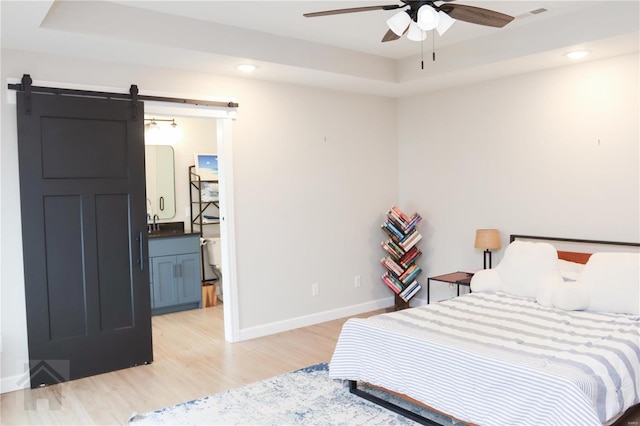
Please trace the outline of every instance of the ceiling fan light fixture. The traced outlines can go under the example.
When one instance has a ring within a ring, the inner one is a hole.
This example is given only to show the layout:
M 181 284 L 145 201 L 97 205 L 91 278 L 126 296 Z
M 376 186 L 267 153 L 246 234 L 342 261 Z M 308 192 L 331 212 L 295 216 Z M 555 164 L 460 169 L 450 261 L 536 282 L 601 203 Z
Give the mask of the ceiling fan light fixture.
M 436 29 L 439 35 L 441 36 L 455 23 L 455 19 L 454 19 L 446 13 L 442 11 L 438 11 L 439 20 L 438 24 L 436 28 Z
M 438 26 L 439 22 L 439 15 L 437 11 L 432 7 L 428 5 L 424 5 L 418 10 L 417 19 L 417 24 L 422 30 L 427 31 L 434 29 Z
M 402 11 L 395 14 L 387 20 L 387 24 L 390 30 L 394 32 L 397 36 L 402 36 L 412 20 L 409 15 L 406 11 Z
M 418 24 L 414 21 L 411 21 L 408 32 L 407 33 L 407 38 L 412 41 L 421 41 L 425 40 L 427 36 L 426 32 L 422 30 Z

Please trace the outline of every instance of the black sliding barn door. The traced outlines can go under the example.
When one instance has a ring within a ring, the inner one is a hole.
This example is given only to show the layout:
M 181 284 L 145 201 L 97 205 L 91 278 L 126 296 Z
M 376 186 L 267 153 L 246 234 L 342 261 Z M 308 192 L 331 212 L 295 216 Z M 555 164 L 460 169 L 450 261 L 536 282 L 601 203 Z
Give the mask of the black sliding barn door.
M 141 102 L 32 93 L 29 98 L 19 91 L 17 107 L 19 160 L 25 283 L 31 386 L 55 383 L 151 362 L 152 354 L 149 279 L 147 260 L 143 117 L 145 111 Z

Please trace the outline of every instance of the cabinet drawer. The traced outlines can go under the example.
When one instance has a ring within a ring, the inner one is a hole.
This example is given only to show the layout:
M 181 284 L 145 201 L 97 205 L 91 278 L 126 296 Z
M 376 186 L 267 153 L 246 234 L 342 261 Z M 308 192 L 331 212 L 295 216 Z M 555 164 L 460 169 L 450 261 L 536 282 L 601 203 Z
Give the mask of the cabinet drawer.
M 200 240 L 199 235 L 190 235 L 182 237 L 158 238 L 149 239 L 149 257 L 172 255 L 191 253 L 199 253 L 200 249 Z

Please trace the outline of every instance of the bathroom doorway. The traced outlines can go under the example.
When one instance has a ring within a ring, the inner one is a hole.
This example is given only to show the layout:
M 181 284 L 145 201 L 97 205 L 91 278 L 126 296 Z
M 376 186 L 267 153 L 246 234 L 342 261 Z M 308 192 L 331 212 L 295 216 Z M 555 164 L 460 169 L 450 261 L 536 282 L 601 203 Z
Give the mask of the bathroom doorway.
M 229 342 L 239 341 L 239 333 L 236 280 L 235 242 L 233 206 L 233 153 L 231 139 L 231 122 L 235 117 L 235 110 L 227 108 L 207 107 L 192 105 L 171 104 L 160 102 L 145 102 L 145 117 L 156 116 L 169 117 L 179 123 L 181 118 L 185 124 L 194 120 L 204 125 L 210 125 L 215 131 L 203 145 L 198 145 L 195 152 L 186 148 L 179 153 L 176 148 L 176 220 L 184 220 L 187 225 L 190 219 L 186 217 L 188 212 L 178 206 L 185 206 L 178 194 L 182 192 L 184 197 L 190 197 L 186 191 L 188 187 L 189 169 L 181 170 L 181 166 L 187 163 L 194 164 L 194 153 L 203 151 L 217 154 L 218 158 L 219 180 L 218 186 L 219 196 L 219 228 L 213 231 L 213 237 L 219 236 L 221 243 L 221 260 L 220 265 L 222 282 L 225 340 Z M 188 136 L 183 133 L 183 144 Z M 211 273 L 210 269 L 205 268 L 205 273 Z M 205 251 L 204 262 L 208 263 Z M 182 132 L 188 132 L 186 125 Z M 181 190 L 180 185 L 186 189 Z M 205 275 L 205 279 L 210 277 Z

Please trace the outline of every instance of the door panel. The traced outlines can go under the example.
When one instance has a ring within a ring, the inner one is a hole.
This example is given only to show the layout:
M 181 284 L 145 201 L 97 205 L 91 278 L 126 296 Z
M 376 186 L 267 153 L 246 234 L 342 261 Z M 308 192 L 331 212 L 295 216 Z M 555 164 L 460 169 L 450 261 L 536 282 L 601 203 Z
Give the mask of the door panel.
M 45 196 L 44 201 L 44 227 L 46 254 L 45 262 L 46 274 L 46 293 L 48 301 L 50 339 L 55 340 L 86 335 L 87 331 L 87 325 L 85 291 L 83 264 L 81 217 L 81 199 L 77 196 Z M 29 255 L 26 249 L 25 256 Z
M 133 327 L 134 302 L 132 290 L 134 286 L 132 271 L 132 267 L 137 267 L 136 263 L 131 265 L 132 251 L 136 251 L 137 247 L 131 247 L 128 229 L 130 229 L 129 219 L 127 214 L 128 210 L 129 198 L 127 194 L 96 196 L 96 217 L 98 268 L 98 282 L 100 298 L 100 309 L 101 331 L 115 330 L 127 327 Z
M 139 235 L 146 237 L 146 207 L 144 167 L 143 103 L 71 96 L 30 94 L 31 113 L 25 109 L 25 94 L 19 91 L 17 99 L 19 163 L 28 337 L 32 387 L 101 373 L 152 361 L 148 253 L 146 238 L 139 242 Z M 41 368 L 49 359 L 68 362 L 69 372 L 61 377 Z
M 43 117 L 42 128 L 43 176 L 47 178 L 126 178 L 128 162 L 127 141 L 127 123 L 122 121 L 113 121 L 87 118 L 79 119 L 64 117 Z M 75 153 L 70 157 L 69 152 Z

